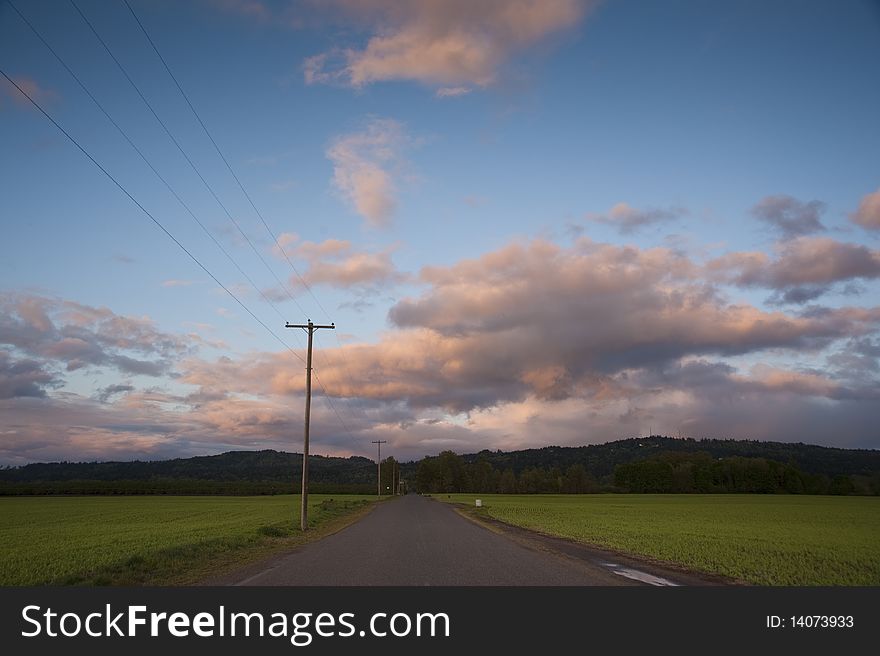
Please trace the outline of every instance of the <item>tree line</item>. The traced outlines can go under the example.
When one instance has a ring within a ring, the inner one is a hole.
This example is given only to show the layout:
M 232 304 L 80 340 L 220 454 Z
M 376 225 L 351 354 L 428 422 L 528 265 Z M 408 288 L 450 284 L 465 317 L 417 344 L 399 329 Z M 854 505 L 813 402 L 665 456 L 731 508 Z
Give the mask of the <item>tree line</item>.
M 392 457 L 382 461 L 382 493 L 389 494 L 400 480 L 407 491 L 438 492 L 520 493 L 665 492 L 779 492 L 817 494 L 878 494 L 880 483 L 880 451 L 832 448 L 798 443 L 707 439 L 678 439 L 656 436 L 577 447 L 552 446 L 514 451 L 484 451 L 461 455 L 448 451 L 416 461 L 399 462 Z M 0 495 L 71 494 L 286 494 L 299 492 L 302 454 L 265 450 L 235 452 L 162 461 L 32 463 L 21 467 L 0 467 Z M 310 488 L 313 492 L 376 494 L 377 463 L 365 457 L 327 457 L 310 455 Z
M 515 473 L 514 468 L 498 469 L 485 457 L 470 461 L 452 451 L 445 451 L 435 457 L 427 457 L 418 462 L 414 474 L 415 489 L 422 493 L 577 494 L 603 492 L 656 493 L 766 493 L 862 495 L 880 495 L 880 472 L 869 475 L 840 474 L 833 476 L 805 472 L 792 463 L 782 463 L 764 458 L 735 456 L 716 459 L 706 452 L 674 452 L 616 465 L 611 475 L 597 476 L 579 462 L 564 468 L 558 467 L 528 466 Z

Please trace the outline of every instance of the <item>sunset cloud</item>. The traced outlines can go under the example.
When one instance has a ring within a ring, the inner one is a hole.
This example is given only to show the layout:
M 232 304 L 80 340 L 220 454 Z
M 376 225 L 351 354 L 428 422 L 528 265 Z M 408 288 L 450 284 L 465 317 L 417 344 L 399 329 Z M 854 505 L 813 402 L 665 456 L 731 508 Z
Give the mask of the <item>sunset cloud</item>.
M 870 249 L 864 245 L 841 242 L 829 238 L 811 237 L 801 237 L 779 244 L 774 258 L 762 252 L 737 252 L 714 259 L 707 264 L 707 270 L 722 279 L 738 286 L 766 288 L 777 291 L 776 301 L 792 303 L 803 303 L 814 299 L 829 291 L 834 284 L 856 280 L 868 280 L 880 278 L 880 251 Z
M 293 233 L 284 233 L 279 238 L 279 243 L 289 257 L 295 258 L 306 262 L 307 266 L 299 275 L 295 274 L 290 276 L 289 287 L 295 291 L 304 291 L 304 286 L 324 285 L 344 289 L 359 291 L 372 290 L 406 281 L 410 277 L 398 270 L 392 261 L 393 247 L 375 253 L 356 251 L 348 240 L 328 239 L 321 242 L 301 241 Z M 269 289 L 268 294 L 272 297 L 282 298 L 287 294 L 282 289 Z M 279 246 L 273 246 L 273 254 L 280 255 Z
M 42 363 L 36 360 L 27 358 L 15 359 L 11 354 L 4 350 L 0 350 L 0 399 L 6 399 L 20 397 L 46 397 L 46 388 L 60 385 L 60 379 L 45 368 Z
M 633 372 L 662 369 L 686 358 L 751 355 L 768 351 L 813 352 L 854 336 L 873 334 L 880 325 L 880 309 L 838 308 L 797 315 L 764 311 L 752 306 L 728 303 L 696 276 L 699 269 L 682 256 L 665 249 L 640 250 L 582 240 L 568 250 L 542 241 L 514 244 L 474 260 L 467 260 L 450 267 L 426 268 L 420 276 L 427 289 L 422 296 L 401 300 L 388 315 L 396 329 L 375 344 L 349 344 L 322 352 L 321 377 L 331 395 L 403 403 L 414 408 L 441 408 L 451 413 L 470 412 L 534 396 L 540 400 L 628 398 Z M 183 371 L 184 382 L 219 390 L 235 389 L 252 394 L 301 394 L 302 376 L 288 368 L 285 355 L 263 354 L 242 363 L 227 359 L 215 362 L 190 361 Z
M 850 217 L 852 221 L 866 229 L 871 230 L 880 230 L 880 188 L 876 191 L 868 194 L 862 198 L 858 208 Z
M 0 344 L 5 344 L 32 358 L 48 360 L 70 372 L 87 367 L 104 367 L 121 373 L 160 376 L 171 371 L 177 359 L 192 352 L 193 346 L 188 338 L 159 331 L 149 317 L 134 318 L 118 315 L 106 308 L 98 308 L 74 302 L 31 295 L 1 294 L 0 299 Z
M 825 203 L 817 200 L 803 202 L 785 194 L 775 196 L 768 196 L 760 200 L 751 210 L 753 215 L 785 238 L 793 238 L 826 230 L 820 219 L 826 208 Z
M 399 457 L 416 457 L 450 447 L 458 451 L 599 442 L 655 431 L 700 436 L 819 441 L 849 446 L 867 445 L 879 420 L 880 307 L 810 308 L 795 314 L 728 301 L 707 275 L 710 269 L 671 249 L 621 246 L 580 239 L 567 248 L 540 239 L 512 243 L 476 258 L 420 270 L 421 294 L 399 300 L 389 311 L 390 329 L 373 343 L 347 341 L 314 354 L 319 380 L 313 404 L 313 444 L 327 452 L 360 452 L 369 439 L 387 439 Z M 147 320 L 118 316 L 108 309 L 34 296 L 6 296 L 0 336 L 12 349 L 0 361 L 0 408 L 10 432 L 0 452 L 6 462 L 102 453 L 101 457 L 163 457 L 237 448 L 299 448 L 291 436 L 301 422 L 304 387 L 302 369 L 289 352 L 258 352 L 207 359 L 194 350 L 189 338 L 161 333 Z M 91 397 L 56 393 L 60 372 L 79 361 L 111 366 L 126 379 L 97 387 Z M 346 240 L 303 241 L 290 234 L 281 237 L 291 256 L 334 266 L 349 262 L 353 248 Z M 140 362 L 161 364 L 156 388 L 138 389 L 115 356 L 138 357 Z M 828 239 L 802 238 L 789 259 L 823 260 Z M 315 278 L 342 282 L 374 278 L 345 268 L 305 270 Z M 775 265 L 747 252 L 740 260 L 757 268 Z M 345 427 L 323 397 L 326 392 L 346 417 Z M 792 363 L 804 356 L 816 365 L 807 370 Z M 773 280 L 789 284 L 780 264 Z
M 359 87 L 382 81 L 408 80 L 448 89 L 460 90 L 472 86 L 485 87 L 496 81 L 502 67 L 516 54 L 575 24 L 598 3 L 582 0 L 483 0 L 476 2 L 465 0 L 428 0 L 420 2 L 398 2 L 394 0 L 336 0 L 333 4 L 355 23 L 367 27 L 372 35 L 363 49 L 336 49 L 306 59 L 304 66 L 306 83 L 339 83 Z
M 18 76 L 12 78 L 15 84 L 25 93 L 38 103 L 42 104 L 56 100 L 58 96 L 56 92 L 43 86 L 35 80 L 27 77 Z M 31 102 L 12 84 L 4 78 L 0 78 L 0 94 L 10 99 L 18 106 L 24 108 L 33 108 Z
M 631 234 L 646 226 L 673 221 L 687 214 L 687 210 L 681 207 L 636 209 L 622 202 L 615 205 L 605 214 L 587 213 L 586 220 L 613 226 L 622 234 Z
M 400 123 L 390 119 L 373 118 L 362 131 L 346 134 L 336 139 L 325 153 L 334 166 L 333 184 L 346 201 L 373 227 L 384 227 L 389 225 L 396 210 L 398 187 L 394 176 L 405 166 L 403 155 L 411 140 Z

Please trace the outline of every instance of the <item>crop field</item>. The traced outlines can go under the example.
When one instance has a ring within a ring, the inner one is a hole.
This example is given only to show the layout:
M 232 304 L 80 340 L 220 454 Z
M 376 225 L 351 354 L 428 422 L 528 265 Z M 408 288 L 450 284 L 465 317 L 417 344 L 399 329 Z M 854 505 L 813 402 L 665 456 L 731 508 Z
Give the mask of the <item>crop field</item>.
M 309 495 L 309 538 L 299 532 L 299 496 L 235 497 L 158 496 L 136 497 L 52 497 L 0 498 L 0 585 L 149 585 L 190 583 L 229 567 L 327 533 L 365 510 L 375 497 L 336 495 Z
M 441 501 L 464 503 L 473 508 L 476 497 L 482 499 L 483 509 L 473 511 L 520 527 L 728 577 L 759 585 L 880 585 L 880 498 L 783 495 L 449 495 L 433 495 Z

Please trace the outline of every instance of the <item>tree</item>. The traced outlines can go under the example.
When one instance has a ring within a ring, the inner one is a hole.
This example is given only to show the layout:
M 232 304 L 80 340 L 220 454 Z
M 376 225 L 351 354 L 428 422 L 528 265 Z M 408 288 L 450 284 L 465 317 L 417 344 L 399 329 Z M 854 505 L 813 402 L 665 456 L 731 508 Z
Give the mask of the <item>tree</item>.
M 563 481 L 563 492 L 570 494 L 581 494 L 590 492 L 595 489 L 595 481 L 591 478 L 582 464 L 578 463 L 569 467 L 566 471 Z
M 457 454 L 450 450 L 440 452 L 438 459 L 439 491 L 449 493 L 464 492 L 466 480 L 465 473 L 464 460 Z
M 508 468 L 502 473 L 499 483 L 499 492 L 505 494 L 515 494 L 517 491 L 517 484 L 515 475 L 512 469 Z
M 419 462 L 416 473 L 416 488 L 419 493 L 430 493 L 439 492 L 439 470 L 437 458 L 426 457 Z

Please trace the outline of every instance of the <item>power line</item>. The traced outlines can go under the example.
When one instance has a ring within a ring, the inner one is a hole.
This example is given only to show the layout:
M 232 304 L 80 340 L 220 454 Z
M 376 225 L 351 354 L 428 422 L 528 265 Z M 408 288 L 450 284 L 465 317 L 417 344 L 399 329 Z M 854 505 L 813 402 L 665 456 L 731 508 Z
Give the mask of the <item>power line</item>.
M 37 109 L 108 178 L 157 226 L 194 262 L 219 286 L 274 338 L 304 364 L 308 363 L 301 356 L 260 319 L 195 256 L 106 169 L 69 133 L 4 71 L 0 68 L 0 73 L 9 82 Z M 350 438 L 355 438 L 333 404 L 322 383 L 319 382 L 332 409 L 333 409 L 343 428 Z
M 0 73 L 11 84 L 37 109 L 107 177 L 158 227 L 194 262 L 208 275 L 255 320 L 262 326 L 279 342 L 294 353 L 294 355 L 304 362 L 303 358 L 281 339 L 230 290 L 193 254 L 150 212 L 105 168 L 37 102 L 8 75 L 4 70 L 0 68 Z
M 330 319 L 329 314 L 308 283 L 300 273 L 287 253 L 274 232 L 270 227 L 221 149 L 180 83 L 172 71 L 168 63 L 159 50 L 143 23 L 127 0 L 123 0 L 130 13 L 135 21 L 194 116 L 243 194 L 280 252 L 303 286 L 323 313 L 326 320 Z M 350 373 L 340 338 L 336 335 L 337 342 L 344 369 L 350 378 Z M 282 288 L 302 311 L 302 308 L 284 284 L 279 281 Z M 330 397 L 325 387 L 321 385 L 328 401 Z M 362 408 L 365 419 L 369 420 Z
M 88 19 L 73 0 L 69 0 L 71 4 L 107 52 L 154 117 L 211 194 L 263 264 L 299 309 L 305 314 L 304 310 L 282 281 L 278 277 L 259 252 L 250 239 L 234 218 L 177 140 L 146 98 L 124 67 Z M 130 5 L 126 2 L 128 8 L 173 80 L 222 159 L 274 240 L 276 244 L 306 288 L 321 308 L 326 313 L 316 296 L 294 266 L 249 196 L 202 120 L 191 103 Z M 319 382 L 328 404 L 339 419 L 345 431 L 352 437 L 351 433 L 332 401 L 330 396 L 323 384 Z M 257 288 L 258 293 L 268 301 L 264 293 Z M 269 301 L 275 311 L 283 318 L 277 308 Z M 250 277 L 244 274 L 249 281 Z M 301 356 L 296 354 L 301 361 Z
M 153 215 L 69 133 L 29 95 L 4 72 L 0 70 L 4 77 L 17 89 L 145 214 L 215 282 L 284 347 L 305 364 L 303 357 L 281 338 L 258 317 L 196 257 Z M 51 46 L 35 27 L 10 0 L 6 0 L 9 4 L 78 84 L 97 107 L 125 139 L 146 164 L 215 244 L 269 304 L 282 319 L 282 314 L 204 225 L 168 182 L 150 162 L 137 146 L 57 52 Z M 121 65 L 73 1 L 72 4 L 117 64 L 166 132 L 211 192 L 214 197 L 246 239 L 245 235 L 165 125 L 155 112 Z M 352 434 L 333 402 L 323 383 L 318 380 L 329 405 L 347 434 L 353 438 Z M 253 244 L 248 240 L 253 249 Z
M 132 87 L 210 193 L 266 268 L 298 308 L 305 313 L 302 307 L 286 286 L 278 277 L 256 248 L 253 243 L 235 219 L 166 125 L 93 25 L 73 0 L 69 1 L 117 66 Z M 216 142 L 180 85 L 139 19 L 127 1 L 126 5 L 152 47 L 203 129 L 275 243 L 304 286 L 325 314 L 328 314 L 307 283 L 299 273 L 250 197 Z M 353 437 L 326 389 L 316 376 L 328 404 L 336 415 L 346 432 Z M 242 271 L 261 296 L 268 301 L 279 315 L 283 316 L 265 295 L 262 291 L 258 289 L 249 276 Z M 277 338 L 302 361 L 302 357 L 272 333 Z
M 268 264 L 253 243 L 208 182 L 203 175 L 147 99 L 121 63 L 85 15 L 80 9 L 74 0 L 69 0 L 71 4 L 99 42 L 104 48 L 143 102 L 196 174 L 214 199 L 220 206 L 228 218 L 233 224 L 263 264 L 272 275 L 281 287 L 287 291 L 285 286 L 274 271 Z M 305 311 L 295 298 L 288 292 L 291 299 L 304 315 Z
M 29 20 L 22 13 L 11 0 L 6 0 L 7 2 L 24 22 L 78 84 L 86 94 L 128 143 L 179 203 L 213 242 L 262 297 L 282 319 L 284 318 L 279 310 L 214 236 L 164 177 L 160 173 L 118 123 L 114 119 L 83 82 Z
M 257 207 L 235 172 L 214 138 L 170 68 L 167 62 L 160 52 L 143 24 L 127 0 L 123 0 L 136 22 L 172 80 L 228 170 L 279 250 L 305 288 L 315 301 L 328 320 L 329 314 L 319 300 L 291 260 L 276 236 L 267 223 L 263 215 Z

